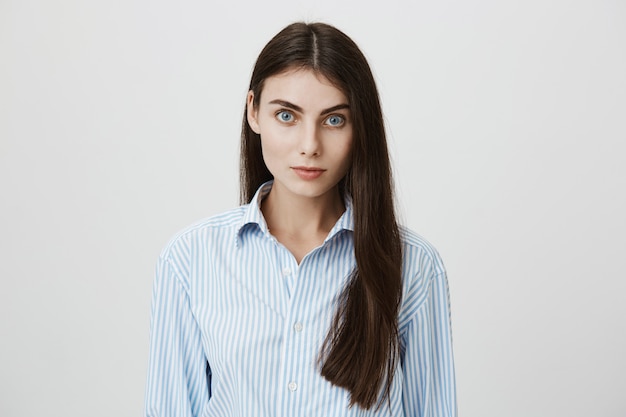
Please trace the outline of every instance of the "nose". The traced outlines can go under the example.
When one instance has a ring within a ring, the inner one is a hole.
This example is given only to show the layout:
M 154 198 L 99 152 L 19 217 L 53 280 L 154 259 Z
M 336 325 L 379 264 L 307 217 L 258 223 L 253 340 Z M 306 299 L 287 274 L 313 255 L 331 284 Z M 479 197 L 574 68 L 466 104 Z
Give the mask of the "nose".
M 320 134 L 318 127 L 313 121 L 309 123 L 303 123 L 301 135 L 300 146 L 300 154 L 308 156 L 319 156 L 321 149 L 321 145 L 319 136 Z

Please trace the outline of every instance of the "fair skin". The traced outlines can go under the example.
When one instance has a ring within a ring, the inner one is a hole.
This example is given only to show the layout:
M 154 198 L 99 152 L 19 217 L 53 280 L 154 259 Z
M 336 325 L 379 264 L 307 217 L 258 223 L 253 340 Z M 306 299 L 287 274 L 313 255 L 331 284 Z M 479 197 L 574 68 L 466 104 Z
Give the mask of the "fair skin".
M 289 71 L 270 77 L 265 80 L 259 104 L 255 107 L 253 91 L 248 93 L 247 118 L 251 128 L 260 135 L 264 161 L 274 178 L 274 184 L 269 194 L 262 203 L 261 209 L 272 235 L 292 253 L 298 263 L 312 250 L 321 244 L 345 209 L 342 198 L 338 190 L 338 183 L 346 174 L 349 168 L 352 145 L 352 122 L 347 97 L 326 78 L 307 69 Z

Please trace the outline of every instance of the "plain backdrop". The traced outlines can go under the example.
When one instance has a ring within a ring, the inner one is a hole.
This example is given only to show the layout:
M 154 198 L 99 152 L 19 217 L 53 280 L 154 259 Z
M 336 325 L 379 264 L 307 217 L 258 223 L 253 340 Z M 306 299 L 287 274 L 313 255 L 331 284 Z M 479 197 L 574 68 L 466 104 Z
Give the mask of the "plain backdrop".
M 379 86 L 387 124 L 397 189 L 398 211 L 403 222 L 432 242 L 443 256 L 449 273 L 460 417 L 626 416 L 626 144 L 626 3 L 621 0 L 334 1 L 244 2 L 105 0 L 0 0 L 0 416 L 136 416 L 142 413 L 148 349 L 152 271 L 160 249 L 174 233 L 190 223 L 238 205 L 238 152 L 241 117 L 252 66 L 263 45 L 286 24 L 298 20 L 331 22 L 350 35 L 368 56 Z

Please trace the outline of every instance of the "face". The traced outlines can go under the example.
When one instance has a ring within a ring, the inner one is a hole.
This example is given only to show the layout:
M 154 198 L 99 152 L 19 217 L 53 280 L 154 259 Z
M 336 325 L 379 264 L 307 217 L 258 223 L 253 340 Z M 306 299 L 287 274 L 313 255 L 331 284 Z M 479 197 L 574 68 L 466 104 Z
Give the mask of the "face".
M 264 161 L 269 170 L 274 175 L 274 185 L 272 190 L 291 196 L 314 198 L 334 196 L 338 198 L 337 185 L 349 169 L 352 144 L 353 128 L 349 104 L 345 94 L 324 77 L 309 70 L 295 70 L 270 77 L 265 80 L 259 103 L 255 108 L 253 104 L 254 98 L 252 91 L 248 95 L 248 121 L 253 131 L 260 135 Z

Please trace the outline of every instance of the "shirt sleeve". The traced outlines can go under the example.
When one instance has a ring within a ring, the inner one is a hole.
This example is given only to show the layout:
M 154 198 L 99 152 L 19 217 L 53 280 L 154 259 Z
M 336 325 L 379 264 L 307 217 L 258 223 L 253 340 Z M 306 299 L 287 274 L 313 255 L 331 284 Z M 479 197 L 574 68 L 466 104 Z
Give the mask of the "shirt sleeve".
M 406 417 L 453 417 L 457 415 L 455 380 L 450 319 L 450 309 L 448 285 L 445 272 L 441 272 L 433 277 L 427 292 L 426 299 L 409 323 L 404 335 L 405 341 L 404 355 L 402 359 L 403 375 L 403 404 Z
M 210 394 L 209 368 L 203 351 L 200 330 L 191 310 L 188 292 L 172 266 L 167 260 L 160 257 L 157 264 L 153 292 L 149 363 L 145 399 L 145 416 L 150 417 L 164 417 L 175 416 L 185 417 L 198 416 L 209 400 Z

